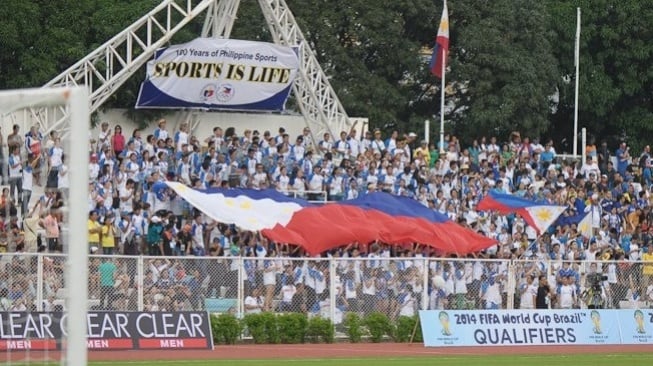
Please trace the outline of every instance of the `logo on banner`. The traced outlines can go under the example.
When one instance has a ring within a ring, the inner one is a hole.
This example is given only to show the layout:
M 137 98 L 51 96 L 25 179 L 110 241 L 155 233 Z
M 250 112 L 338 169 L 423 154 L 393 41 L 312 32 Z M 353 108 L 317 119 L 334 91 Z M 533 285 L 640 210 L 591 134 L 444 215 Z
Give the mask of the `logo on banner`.
M 601 319 L 600 313 L 598 311 L 594 310 L 593 310 L 590 315 L 592 322 L 593 326 L 592 330 L 594 334 L 602 334 Z
M 645 323 L 645 318 L 644 313 L 640 310 L 636 310 L 634 313 L 634 317 L 636 324 L 636 332 L 639 334 L 646 334 Z
M 448 313 L 442 310 L 439 314 L 439 319 L 442 329 L 441 333 L 445 336 L 449 336 L 453 335 L 453 334 L 450 328 L 450 319 Z
M 234 98 L 235 92 L 235 88 L 230 84 L 223 84 L 219 86 L 217 93 L 216 98 L 218 102 L 225 103 L 229 101 Z
M 212 102 L 215 98 L 216 92 L 217 87 L 213 84 L 207 84 L 202 90 L 200 94 L 200 100 L 201 100 L 206 103 Z
M 174 45 L 158 51 L 153 59 L 147 63 L 146 79 L 141 85 L 136 104 L 136 108 L 188 108 L 283 111 L 301 63 L 296 48 L 269 43 L 229 39 L 198 38 L 184 44 Z

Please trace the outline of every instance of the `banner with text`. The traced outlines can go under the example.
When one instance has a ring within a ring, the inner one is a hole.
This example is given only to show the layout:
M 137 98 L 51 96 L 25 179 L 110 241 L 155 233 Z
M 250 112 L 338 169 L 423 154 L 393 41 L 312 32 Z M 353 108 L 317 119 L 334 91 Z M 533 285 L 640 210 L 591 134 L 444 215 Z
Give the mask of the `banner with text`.
M 199 38 L 190 42 L 158 50 L 153 58 L 147 65 L 147 79 L 142 83 L 135 108 L 190 108 L 279 111 L 283 110 L 299 68 L 299 59 L 295 48 L 268 43 L 229 39 Z
M 506 346 L 529 345 L 583 345 L 622 344 L 617 310 L 584 310 L 498 310 L 476 311 L 437 310 L 419 311 L 425 346 Z
M 87 348 L 93 350 L 142 349 L 213 349 L 212 336 L 208 314 L 204 312 L 89 312 L 87 316 Z M 53 350 L 62 349 L 62 342 L 65 342 L 67 314 L 59 312 L 0 312 L 0 351 L 15 350 Z

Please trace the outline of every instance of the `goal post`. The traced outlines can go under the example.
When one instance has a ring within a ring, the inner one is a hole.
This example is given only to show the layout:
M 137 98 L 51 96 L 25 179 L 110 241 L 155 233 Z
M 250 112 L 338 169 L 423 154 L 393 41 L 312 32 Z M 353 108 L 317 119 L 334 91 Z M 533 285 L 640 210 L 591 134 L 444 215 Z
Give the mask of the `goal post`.
M 69 111 L 70 121 L 70 132 L 67 152 L 70 175 L 70 196 L 67 203 L 68 208 L 69 242 L 65 268 L 65 277 L 68 289 L 66 298 L 67 323 L 66 321 L 67 334 L 62 356 L 66 365 L 77 366 L 84 366 L 87 362 L 86 330 L 88 305 L 88 234 L 87 227 L 88 213 L 86 209 L 88 205 L 88 176 L 89 152 L 88 147 L 90 124 L 88 90 L 84 87 L 62 87 L 56 88 L 25 89 L 0 91 L 0 115 L 5 116 L 15 111 L 29 108 L 64 107 Z

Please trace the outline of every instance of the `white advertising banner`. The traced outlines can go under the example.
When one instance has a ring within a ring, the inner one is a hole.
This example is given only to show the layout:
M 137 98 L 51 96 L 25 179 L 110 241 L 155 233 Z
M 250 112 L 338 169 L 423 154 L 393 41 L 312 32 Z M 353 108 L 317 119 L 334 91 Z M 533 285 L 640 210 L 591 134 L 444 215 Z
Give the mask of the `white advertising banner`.
M 227 39 L 199 38 L 190 42 L 158 50 L 153 58 L 147 65 L 147 78 L 142 84 L 135 108 L 188 108 L 283 111 L 299 67 L 299 60 L 296 48 L 261 42 Z

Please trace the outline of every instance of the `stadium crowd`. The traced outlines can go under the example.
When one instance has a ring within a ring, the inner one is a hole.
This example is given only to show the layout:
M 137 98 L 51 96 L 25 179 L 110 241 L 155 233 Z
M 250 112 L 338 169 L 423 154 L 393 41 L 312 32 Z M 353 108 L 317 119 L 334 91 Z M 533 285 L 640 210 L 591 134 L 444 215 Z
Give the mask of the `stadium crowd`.
M 588 145 L 586 162 L 567 161 L 557 157 L 553 141 L 540 142 L 515 132 L 503 139 L 481 137 L 466 145 L 454 136 L 445 136 L 444 147 L 418 140 L 415 133 L 368 131 L 359 139 L 355 127 L 334 137 L 327 133 L 317 139 L 308 128 L 293 138 L 281 128 L 276 132 L 214 128 L 211 136 L 194 137 L 186 123 L 170 131 L 165 120 L 159 120 L 153 133 L 145 136 L 138 129 L 126 134 L 120 126 L 102 122 L 99 133 L 90 137 L 88 246 L 92 254 L 152 255 L 143 276 L 147 310 L 201 309 L 205 297 L 237 297 L 238 263 L 234 258 L 245 257 L 245 311 L 322 311 L 329 308 L 329 275 L 337 276 L 337 312 L 377 309 L 392 315 L 413 315 L 422 300 L 424 271 L 428 271 L 429 308 L 507 308 L 507 286 L 513 282 L 518 290 L 514 305 L 521 308 L 550 307 L 568 308 L 581 306 L 588 272 L 604 274 L 601 289 L 604 306 L 619 307 L 623 301 L 653 301 L 653 225 L 650 147 L 633 156 L 625 141 L 612 152 L 604 141 L 600 146 Z M 259 189 L 273 188 L 288 195 L 317 202 L 346 200 L 377 191 L 410 197 L 472 230 L 496 239 L 499 244 L 469 257 L 499 261 L 465 261 L 418 244 L 398 247 L 389 243 L 349 243 L 323 256 L 341 258 L 335 273 L 320 259 L 291 260 L 304 257 L 300 247 L 272 242 L 258 234 L 213 221 L 191 207 L 170 189 L 157 189 L 157 183 L 172 179 L 195 188 L 232 187 Z M 10 187 L 3 189 L 0 205 L 2 220 L 0 248 L 9 252 L 62 251 L 69 174 L 60 140 L 55 131 L 44 137 L 35 126 L 24 136 L 16 125 L 5 141 L 9 153 L 3 171 Z M 102 308 L 134 308 L 136 269 L 130 258 L 97 259 L 92 263 L 91 294 Z M 566 211 L 549 231 L 540 235 L 519 216 L 476 211 L 476 204 L 491 191 L 512 194 L 539 202 L 567 206 Z M 31 263 L 15 260 L 1 271 L 0 299 L 20 299 L 33 291 L 33 281 L 25 280 L 16 289 L 8 285 L 9 271 L 30 272 Z M 49 260 L 46 295 L 52 304 L 63 280 L 60 262 Z M 592 235 L 581 235 L 578 218 L 590 213 Z M 218 257 L 214 264 L 186 259 L 181 256 Z M 45 186 L 43 196 L 31 200 L 34 185 Z M 509 277 L 508 262 L 518 263 L 514 283 Z M 552 287 L 549 293 L 538 292 L 547 281 Z M 415 258 L 434 258 L 425 263 Z

